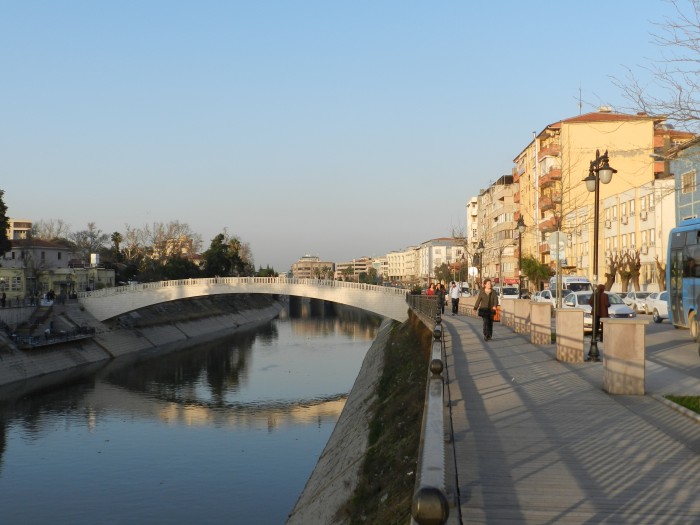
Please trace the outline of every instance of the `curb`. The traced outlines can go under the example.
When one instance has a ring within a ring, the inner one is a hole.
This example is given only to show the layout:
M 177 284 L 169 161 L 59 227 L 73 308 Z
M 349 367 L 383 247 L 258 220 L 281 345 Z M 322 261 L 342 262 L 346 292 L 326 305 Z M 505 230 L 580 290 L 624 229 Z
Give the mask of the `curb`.
M 690 410 L 674 402 L 667 399 L 663 396 L 658 394 L 651 394 L 652 398 L 664 404 L 686 416 L 700 424 L 700 414 Z

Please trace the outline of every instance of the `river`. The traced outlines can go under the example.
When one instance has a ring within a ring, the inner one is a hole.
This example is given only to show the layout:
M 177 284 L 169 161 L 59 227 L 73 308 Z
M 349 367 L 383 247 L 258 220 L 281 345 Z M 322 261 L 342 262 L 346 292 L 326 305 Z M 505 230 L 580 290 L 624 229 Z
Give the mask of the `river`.
M 222 524 L 282 524 L 287 518 L 331 433 L 380 322 L 355 314 L 314 316 L 305 311 L 294 319 L 285 315 L 254 331 L 242 332 L 215 343 L 144 361 L 115 361 L 91 377 L 71 385 L 0 404 L 0 522 L 4 524 Z

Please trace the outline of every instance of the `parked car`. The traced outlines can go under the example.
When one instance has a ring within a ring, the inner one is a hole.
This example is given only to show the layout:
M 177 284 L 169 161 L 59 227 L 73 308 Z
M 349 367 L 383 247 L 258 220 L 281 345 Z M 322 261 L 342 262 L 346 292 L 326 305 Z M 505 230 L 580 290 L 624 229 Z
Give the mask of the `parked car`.
M 563 308 L 579 308 L 584 310 L 584 332 L 591 332 L 593 324 L 592 313 L 592 307 L 588 304 L 591 297 L 592 292 L 588 291 L 572 292 L 563 298 Z M 608 312 L 610 318 L 632 318 L 636 317 L 636 312 L 626 305 L 618 294 L 610 292 L 605 292 L 608 296 L 609 303 Z
M 519 297 L 519 291 L 517 287 L 507 286 L 501 290 L 501 297 L 506 299 L 510 299 L 513 298 L 518 299 Z
M 651 313 L 654 322 L 661 323 L 664 319 L 668 319 L 668 291 L 664 291 L 660 292 L 654 292 L 649 295 L 646 300 L 646 309 L 647 313 Z
M 550 303 L 553 307 L 557 306 L 556 302 L 557 297 L 553 289 L 548 289 L 546 290 L 542 290 L 539 294 L 537 300 L 539 302 L 546 302 Z M 570 290 L 564 290 L 564 296 L 571 292 Z
M 640 291 L 631 291 L 624 294 L 620 294 L 625 304 L 634 310 L 639 313 L 650 313 L 647 309 L 645 301 L 650 294 L 650 292 Z

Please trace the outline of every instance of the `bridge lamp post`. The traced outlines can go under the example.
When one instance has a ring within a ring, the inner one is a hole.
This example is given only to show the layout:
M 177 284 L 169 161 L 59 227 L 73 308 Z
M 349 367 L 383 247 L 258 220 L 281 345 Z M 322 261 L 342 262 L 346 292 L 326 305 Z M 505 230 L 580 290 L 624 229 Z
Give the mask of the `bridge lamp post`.
M 519 233 L 518 240 L 518 245 L 519 249 L 518 256 L 518 280 L 519 284 L 518 291 L 518 299 L 522 298 L 522 237 L 526 229 L 526 227 L 523 218 L 521 214 L 517 222 L 517 229 Z
M 609 166 L 609 159 L 607 149 L 601 157 L 599 150 L 596 150 L 596 159 L 590 162 L 589 174 L 584 180 L 587 190 L 594 193 L 594 239 L 593 262 L 593 288 L 594 286 L 592 311 L 593 321 L 593 327 L 590 347 L 587 360 L 595 362 L 600 361 L 600 355 L 598 349 L 598 323 L 597 321 L 599 309 L 597 288 L 598 284 L 598 249 L 599 227 L 599 215 L 600 183 L 607 184 L 612 180 L 612 175 L 618 171 Z

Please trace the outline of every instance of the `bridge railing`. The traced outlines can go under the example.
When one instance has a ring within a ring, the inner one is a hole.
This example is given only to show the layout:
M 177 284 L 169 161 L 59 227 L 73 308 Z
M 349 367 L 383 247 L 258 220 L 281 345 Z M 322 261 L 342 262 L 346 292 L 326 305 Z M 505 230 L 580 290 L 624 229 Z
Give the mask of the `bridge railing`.
M 107 297 L 130 293 L 136 293 L 145 291 L 162 289 L 168 287 L 207 286 L 217 286 L 221 285 L 232 286 L 237 286 L 255 284 L 295 284 L 311 286 L 344 288 L 371 291 L 379 293 L 404 296 L 409 292 L 405 289 L 399 288 L 333 280 L 286 278 L 281 277 L 211 277 L 207 278 L 185 279 L 132 284 L 90 291 L 78 292 L 78 298 Z

